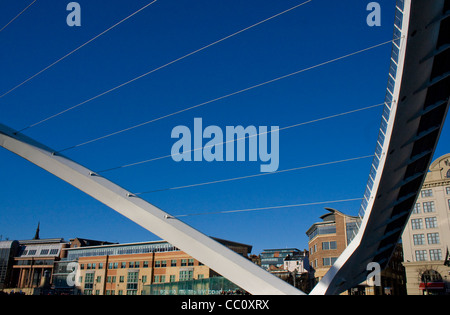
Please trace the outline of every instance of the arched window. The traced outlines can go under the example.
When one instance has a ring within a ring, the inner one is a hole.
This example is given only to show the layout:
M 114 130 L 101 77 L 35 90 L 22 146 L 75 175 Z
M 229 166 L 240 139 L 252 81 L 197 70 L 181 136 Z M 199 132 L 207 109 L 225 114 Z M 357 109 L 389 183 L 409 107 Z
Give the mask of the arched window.
M 447 178 L 450 178 L 450 169 L 449 169 L 446 175 Z
M 427 270 L 421 274 L 421 281 L 425 283 L 441 282 L 442 280 L 442 276 L 437 271 L 433 270 Z

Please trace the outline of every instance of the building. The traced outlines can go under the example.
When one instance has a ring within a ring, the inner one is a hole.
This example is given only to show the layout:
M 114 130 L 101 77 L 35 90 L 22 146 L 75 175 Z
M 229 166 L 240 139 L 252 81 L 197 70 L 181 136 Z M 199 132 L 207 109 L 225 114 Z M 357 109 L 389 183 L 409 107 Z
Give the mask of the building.
M 309 292 L 311 289 L 309 259 L 307 250 L 302 251 L 296 248 L 288 248 L 284 249 L 265 249 L 259 256 L 259 260 L 252 259 L 259 264 L 262 268 L 266 270 L 304 292 Z
M 407 291 L 409 295 L 436 294 L 450 294 L 450 268 L 445 263 L 450 242 L 450 154 L 446 154 L 433 162 L 424 181 L 420 195 L 417 200 L 402 237 L 404 255 L 407 278 Z
M 10 291 L 20 291 L 28 295 L 39 294 L 41 290 L 48 288 L 52 280 L 53 269 L 56 262 L 58 262 L 64 255 L 63 249 L 67 247 L 68 243 L 61 238 L 53 239 L 38 239 L 18 241 L 18 250 L 13 259 L 13 264 L 11 272 L 11 280 L 8 287 Z
M 58 275 L 58 283 L 55 288 L 58 291 L 67 292 L 73 290 L 70 294 L 93 295 L 132 295 L 155 294 L 183 294 L 186 290 L 186 284 L 194 281 L 198 284 L 203 284 L 203 280 L 220 276 L 207 266 L 165 241 L 146 242 L 125 244 L 115 244 L 81 247 L 66 248 L 66 260 L 59 262 Z M 224 240 L 216 239 L 220 243 L 247 257 L 251 250 L 252 246 Z M 222 289 L 227 290 L 231 288 L 240 289 L 225 279 L 213 284 L 226 285 Z M 195 290 L 199 293 L 212 294 L 212 290 Z M 214 294 L 221 291 L 215 286 Z M 208 286 L 212 283 L 208 279 Z
M 328 271 L 356 235 L 359 222 L 359 217 L 346 215 L 334 209 L 326 208 L 329 213 L 321 216 L 322 221 L 315 223 L 308 229 L 306 233 L 309 238 L 309 256 L 311 268 L 314 275 L 314 285 L 319 282 Z M 357 295 L 401 295 L 405 294 L 404 285 L 404 270 L 401 263 L 403 260 L 402 256 L 401 245 L 398 243 L 397 248 L 388 265 L 380 274 L 380 286 L 376 287 L 369 285 L 365 282 L 358 286 L 348 291 L 348 294 Z
M 12 278 L 12 267 L 14 263 L 14 258 L 17 252 L 20 244 L 16 241 L 0 241 L 0 290 L 11 286 Z
M 308 243 L 310 264 L 314 271 L 316 283 L 322 278 L 351 241 L 357 231 L 357 225 L 359 221 L 359 217 L 349 216 L 333 209 L 327 208 L 325 209 L 330 212 L 321 216 L 322 221 L 315 223 L 308 229 L 306 233 L 309 239 Z

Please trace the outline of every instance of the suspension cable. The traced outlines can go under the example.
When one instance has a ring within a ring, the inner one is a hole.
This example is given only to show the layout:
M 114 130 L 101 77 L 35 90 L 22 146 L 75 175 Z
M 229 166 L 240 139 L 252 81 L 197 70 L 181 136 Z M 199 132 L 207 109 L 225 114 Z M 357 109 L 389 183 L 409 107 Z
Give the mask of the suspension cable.
M 192 152 L 219 145 L 230 143 L 249 138 L 272 133 L 272 130 L 267 130 L 269 131 L 259 133 L 236 139 L 230 140 L 224 142 L 206 146 L 199 148 L 188 150 L 181 153 L 166 155 L 133 163 L 115 167 L 95 172 L 98 174 L 139 165 L 159 160 Z M 347 115 L 379 107 L 385 105 L 385 103 L 378 104 L 366 107 L 341 113 L 320 118 L 305 122 L 295 124 L 277 129 L 276 132 L 318 122 Z
M 156 2 L 158 0 L 154 0 L 125 18 L 121 20 L 109 28 L 102 32 L 75 49 L 38 72 L 27 79 L 6 92 L 4 94 L 0 95 L 0 99 L 9 94 L 15 90 L 36 77 L 51 68 L 71 55 L 85 46 L 94 41 L 105 34 L 121 24 L 135 15 L 142 11 Z
M 314 0 L 309 0 L 303 3 L 302 3 L 282 12 L 268 18 L 234 33 L 194 51 L 181 57 L 152 70 L 130 80 L 97 95 L 73 106 L 53 115 L 41 120 L 18 131 L 22 132 L 26 130 L 37 126 L 47 121 L 57 117 L 72 110 L 81 106 L 98 98 L 108 94 L 118 89 L 128 85 L 153 73 L 160 70 L 165 68 L 175 63 L 204 50 L 217 44 L 264 23 L 293 10 L 306 4 Z M 0 97 L 0 98 L 9 93 L 9 91 Z

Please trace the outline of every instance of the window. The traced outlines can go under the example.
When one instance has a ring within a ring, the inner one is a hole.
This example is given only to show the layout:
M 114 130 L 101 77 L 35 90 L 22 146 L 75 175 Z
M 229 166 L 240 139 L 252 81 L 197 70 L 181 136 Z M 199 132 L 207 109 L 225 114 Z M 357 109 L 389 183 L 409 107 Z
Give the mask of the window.
M 415 250 L 416 261 L 426 261 L 427 259 L 427 251 L 425 250 L 417 250 L 416 252 Z
M 180 270 L 179 277 L 179 281 L 193 280 L 193 270 L 191 269 L 189 270 Z
M 434 201 L 429 201 L 431 202 L 424 202 L 423 205 L 423 209 L 424 213 L 428 213 L 435 212 L 435 206 Z
M 412 213 L 414 214 L 418 214 L 422 211 L 420 211 L 421 209 L 421 205 L 420 203 L 416 203 L 413 209 Z
M 430 253 L 430 260 L 433 261 L 437 261 L 442 260 L 442 253 L 440 249 L 433 249 L 429 251 Z
M 413 235 L 414 246 L 415 245 L 424 245 L 425 243 L 425 235 L 423 234 L 417 234 Z
M 448 201 L 448 208 L 450 211 L 450 198 Z
M 164 260 L 162 261 L 161 262 L 161 268 L 166 268 L 167 266 L 167 262 L 168 261 Z
M 329 242 L 322 242 L 322 250 L 332 250 L 337 249 L 337 245 L 336 241 L 331 241 Z
M 194 266 L 194 259 L 189 259 L 188 262 L 188 266 Z
M 446 194 L 449 195 L 450 195 L 450 187 L 446 187 Z M 450 170 L 449 169 L 449 171 L 450 171 Z M 447 175 L 447 177 L 448 177 L 448 176 Z
M 138 279 L 138 272 L 130 271 L 129 270 L 127 277 L 127 295 L 137 295 Z
M 124 276 L 120 276 L 119 278 L 119 282 L 122 283 L 124 282 Z
M 449 169 L 446 176 L 448 178 L 450 178 L 450 169 Z
M 147 276 L 145 275 L 143 276 L 142 277 L 142 283 L 146 283 L 147 281 Z
M 160 268 L 161 266 L 161 261 L 155 261 L 155 268 Z
M 429 218 L 425 218 L 426 228 L 428 229 L 433 228 L 437 228 L 437 218 L 435 217 L 431 217 Z
M 439 233 L 429 233 L 427 234 L 428 244 L 439 244 L 440 242 L 440 240 Z
M 411 225 L 413 230 L 422 229 L 423 229 L 423 224 L 422 219 L 412 219 L 411 221 Z
M 177 260 L 171 260 L 171 267 L 176 267 L 177 263 Z
M 58 253 L 58 249 L 51 249 L 50 251 L 50 255 L 56 255 Z
M 149 264 L 149 262 L 148 261 L 144 261 L 143 264 L 143 268 L 148 268 Z
M 85 284 L 84 289 L 86 290 L 90 290 L 90 294 L 92 294 L 93 285 L 94 281 L 94 273 L 86 273 L 85 278 Z
M 126 262 L 121 262 L 121 267 L 122 269 L 126 268 Z
M 325 257 L 327 258 L 323 258 L 323 266 L 330 266 L 334 264 L 337 259 L 337 257 Z
M 99 263 L 98 269 L 103 269 L 103 263 Z
M 170 275 L 169 281 L 171 282 L 175 282 L 176 281 L 175 277 L 177 276 L 173 275 Z
M 181 266 L 187 266 L 187 259 L 182 259 L 181 262 Z
M 428 190 L 422 190 L 421 192 L 421 196 L 422 198 L 427 197 L 432 197 L 433 195 L 433 191 L 430 189 L 426 189 Z

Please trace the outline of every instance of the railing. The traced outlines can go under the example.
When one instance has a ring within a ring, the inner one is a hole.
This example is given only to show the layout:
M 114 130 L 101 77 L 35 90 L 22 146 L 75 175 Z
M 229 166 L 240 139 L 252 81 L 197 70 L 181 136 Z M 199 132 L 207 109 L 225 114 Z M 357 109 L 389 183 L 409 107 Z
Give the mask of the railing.
M 397 80 L 400 51 L 404 42 L 404 35 L 402 30 L 404 7 L 404 0 L 397 0 L 394 25 L 393 40 L 390 66 L 388 78 L 387 90 L 385 98 L 385 103 L 382 115 L 381 124 L 376 146 L 374 158 L 372 163 L 368 181 L 366 187 L 363 198 L 358 215 L 360 219 L 355 232 L 355 236 L 360 228 L 361 224 L 371 200 L 373 200 L 375 191 L 374 187 L 378 177 L 381 176 L 382 170 L 381 163 L 385 157 L 389 144 L 386 140 L 387 136 L 388 126 L 393 124 L 395 118 L 393 106 L 396 101 L 394 97 Z

